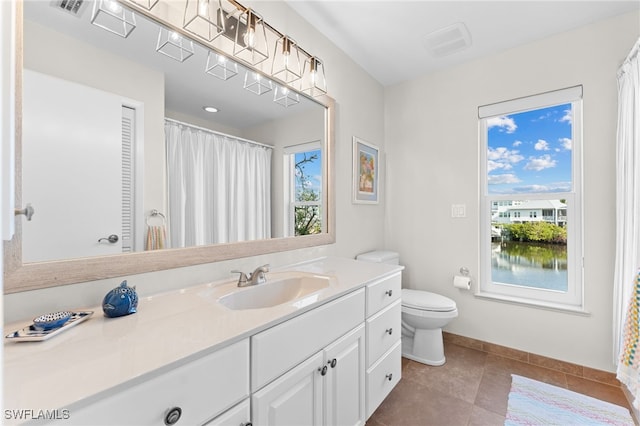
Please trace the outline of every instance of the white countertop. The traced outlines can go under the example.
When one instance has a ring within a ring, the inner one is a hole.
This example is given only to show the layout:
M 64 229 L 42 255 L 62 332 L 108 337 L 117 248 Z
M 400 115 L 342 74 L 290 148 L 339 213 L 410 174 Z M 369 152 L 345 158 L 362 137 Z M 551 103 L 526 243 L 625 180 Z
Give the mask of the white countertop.
M 277 269 L 273 271 L 298 271 L 331 276 L 335 278 L 327 288 L 313 294 L 305 307 L 298 307 L 292 302 L 268 308 L 245 310 L 231 310 L 216 302 L 221 296 L 237 289 L 236 282 L 227 280 L 214 282 L 154 296 L 139 298 L 138 313 L 118 318 L 104 318 L 101 306 L 77 309 L 73 311 L 94 311 L 94 315 L 86 321 L 43 342 L 15 342 L 4 339 L 4 409 L 18 409 L 49 410 L 67 408 L 72 404 L 130 381 L 140 381 L 214 351 L 309 310 L 365 285 L 378 278 L 400 271 L 402 266 L 363 262 L 345 258 L 328 257 Z M 5 335 L 29 325 L 30 323 L 20 322 L 6 325 L 4 331 Z

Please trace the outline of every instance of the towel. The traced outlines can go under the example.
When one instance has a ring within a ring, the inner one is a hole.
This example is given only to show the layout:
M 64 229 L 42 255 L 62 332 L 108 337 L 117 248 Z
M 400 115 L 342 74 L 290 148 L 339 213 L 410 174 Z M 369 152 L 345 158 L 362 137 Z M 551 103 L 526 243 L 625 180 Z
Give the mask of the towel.
M 633 293 L 629 301 L 623 333 L 624 342 L 620 357 L 617 375 L 619 380 L 626 385 L 635 398 L 633 405 L 636 409 L 640 409 L 640 400 L 639 396 L 640 384 L 640 354 L 638 354 L 640 337 L 639 327 L 640 309 L 640 270 L 636 277 Z
M 147 228 L 146 250 L 154 250 L 161 249 L 165 248 L 166 240 L 166 231 L 164 225 L 153 225 L 155 226 L 148 225 Z

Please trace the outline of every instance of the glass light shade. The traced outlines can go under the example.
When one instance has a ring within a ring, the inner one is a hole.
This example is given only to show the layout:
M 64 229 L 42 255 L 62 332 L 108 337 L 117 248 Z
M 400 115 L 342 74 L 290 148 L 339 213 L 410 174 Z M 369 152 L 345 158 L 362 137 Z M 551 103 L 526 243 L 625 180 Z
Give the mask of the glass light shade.
M 115 0 L 99 0 L 94 3 L 92 15 L 91 19 L 91 23 L 108 31 L 126 39 L 136 26 L 135 16 L 132 11 L 125 8 Z
M 225 20 L 224 11 L 222 7 L 221 0 L 186 0 L 183 26 L 184 29 L 193 33 L 208 41 L 212 41 L 220 35 L 224 33 L 225 29 Z
M 179 34 L 173 31 L 171 31 L 165 28 L 160 28 L 156 50 L 156 51 L 180 62 L 184 62 L 188 58 L 194 54 L 194 46 L 192 41 L 186 39 Z
M 246 9 L 238 18 L 238 23 L 236 27 L 236 33 L 234 45 L 234 56 L 237 57 L 250 64 L 255 65 L 264 61 L 269 57 L 265 25 L 262 17 L 250 9 Z
M 274 102 L 275 102 L 283 106 L 288 107 L 296 104 L 300 102 L 299 98 L 299 94 L 293 91 L 286 87 L 277 85 L 274 94 Z
M 271 75 L 286 83 L 290 83 L 301 78 L 302 72 L 300 60 L 300 56 L 297 44 L 294 40 L 285 35 L 276 42 L 273 59 Z
M 223 55 L 210 51 L 208 53 L 206 67 L 205 72 L 223 80 L 227 80 L 232 77 L 238 73 L 238 66 L 236 62 L 230 60 Z
M 148 10 L 150 10 L 157 4 L 159 0 L 129 0 L 138 5 Z
M 261 95 L 270 91 L 273 89 L 273 82 L 256 72 L 251 71 L 247 71 L 245 75 L 244 88 L 256 94 Z
M 321 60 L 316 57 L 309 57 L 305 62 L 303 72 L 303 76 L 301 82 L 301 90 L 311 96 L 318 96 L 326 93 L 327 91 L 324 66 Z

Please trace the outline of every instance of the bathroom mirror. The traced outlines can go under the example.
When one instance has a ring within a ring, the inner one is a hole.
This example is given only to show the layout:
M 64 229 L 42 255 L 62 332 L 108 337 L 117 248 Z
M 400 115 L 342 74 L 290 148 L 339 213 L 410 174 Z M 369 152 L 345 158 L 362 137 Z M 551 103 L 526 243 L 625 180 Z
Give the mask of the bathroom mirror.
M 240 65 L 236 77 L 225 80 L 204 73 L 210 49 L 195 41 L 193 56 L 181 62 L 156 52 L 159 28 L 174 30 L 184 37 L 186 33 L 166 22 L 161 26 L 151 17 L 137 11 L 136 27 L 129 37 L 121 38 L 89 23 L 92 3 L 85 2 L 84 16 L 71 16 L 55 9 L 56 3 L 33 0 L 21 3 L 19 9 L 18 39 L 23 48 L 18 50 L 22 90 L 18 90 L 17 109 L 25 114 L 17 116 L 16 205 L 30 203 L 28 186 L 41 188 L 54 199 L 61 200 L 76 189 L 50 188 L 51 181 L 41 169 L 32 166 L 29 158 L 57 155 L 57 150 L 31 152 L 28 140 L 34 120 L 30 105 L 36 100 L 43 100 L 42 91 L 48 93 L 47 77 L 117 95 L 138 109 L 143 122 L 137 124 L 144 142 L 138 169 L 144 171 L 138 181 L 142 190 L 136 193 L 138 215 L 135 220 L 139 237 L 150 221 L 166 220 L 168 204 L 166 159 L 164 149 L 164 117 L 273 147 L 271 179 L 271 238 L 145 251 L 143 241 L 130 253 L 79 252 L 49 259 L 25 258 L 26 238 L 30 226 L 44 214 L 34 201 L 35 214 L 31 223 L 19 215 L 16 219 L 16 237 L 5 246 L 5 292 L 14 292 L 197 264 L 326 244 L 334 242 L 332 194 L 331 159 L 333 101 L 325 96 L 321 102 L 298 93 L 299 103 L 286 107 L 274 102 L 273 91 L 259 96 L 243 88 L 245 75 L 255 70 Z M 282 171 L 286 153 L 293 145 L 320 144 L 322 155 L 322 233 L 292 237 L 283 226 L 287 209 L 283 192 L 285 177 Z M 102 224 L 99 213 L 113 208 L 114 201 L 99 205 L 103 189 L 84 188 L 87 194 L 98 193 L 96 198 L 72 210 L 62 200 L 54 207 L 59 216 L 35 234 L 35 242 L 50 240 L 50 253 L 69 231 L 54 237 L 47 237 L 46 230 L 77 225 L 82 221 Z M 67 114 L 77 120 L 65 122 L 67 131 L 81 127 L 83 122 L 101 124 L 99 109 L 85 106 Z M 68 178 L 71 185 L 78 186 L 91 179 L 75 176 Z M 78 157 L 80 153 L 73 151 L 60 154 L 59 164 L 64 164 L 62 159 Z M 91 169 L 100 169 L 105 176 L 114 173 L 98 162 Z M 210 105 L 219 109 L 214 118 L 202 108 Z M 96 230 L 96 237 L 108 238 L 110 231 Z M 34 168 L 42 179 L 33 184 Z M 35 83 L 33 74 L 47 76 Z M 110 246 L 104 239 L 97 247 Z M 71 97 L 69 91 L 59 98 Z M 163 214 L 150 217 L 153 211 Z M 55 109 L 55 101 L 49 110 Z

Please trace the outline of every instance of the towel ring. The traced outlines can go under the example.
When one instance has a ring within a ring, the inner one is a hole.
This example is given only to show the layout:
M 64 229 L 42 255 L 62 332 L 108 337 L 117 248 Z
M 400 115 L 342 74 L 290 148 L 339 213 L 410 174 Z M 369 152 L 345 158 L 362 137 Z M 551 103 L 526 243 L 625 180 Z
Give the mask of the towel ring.
M 149 226 L 151 226 L 149 222 L 151 218 L 152 219 L 155 218 L 160 217 L 162 221 L 162 225 L 165 225 L 166 219 L 166 217 L 156 209 L 152 209 L 146 219 L 146 224 Z

